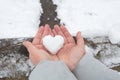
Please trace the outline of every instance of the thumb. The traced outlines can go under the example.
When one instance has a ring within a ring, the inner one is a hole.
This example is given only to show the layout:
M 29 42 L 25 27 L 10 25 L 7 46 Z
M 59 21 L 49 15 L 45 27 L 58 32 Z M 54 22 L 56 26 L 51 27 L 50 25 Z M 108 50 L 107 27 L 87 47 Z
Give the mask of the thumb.
M 27 49 L 29 52 L 30 53 L 34 51 L 35 49 L 36 51 L 36 49 L 32 43 L 28 41 L 24 41 L 23 44 Z
M 37 48 L 30 42 L 28 41 L 24 41 L 23 44 L 27 49 L 29 53 L 29 57 L 31 61 L 35 64 L 38 64 L 40 60 L 40 54 L 37 53 L 39 53 Z

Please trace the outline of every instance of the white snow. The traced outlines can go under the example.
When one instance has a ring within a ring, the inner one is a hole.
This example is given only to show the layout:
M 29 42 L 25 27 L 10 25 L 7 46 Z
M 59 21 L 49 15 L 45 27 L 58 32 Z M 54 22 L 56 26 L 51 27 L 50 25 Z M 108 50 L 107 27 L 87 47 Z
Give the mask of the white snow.
M 64 42 L 64 38 L 62 36 L 58 35 L 57 35 L 54 37 L 50 36 L 52 35 L 48 35 L 46 36 L 41 40 L 43 40 L 43 44 L 47 50 L 51 52 L 52 54 L 56 54 L 63 46 Z
M 116 44 L 116 43 L 120 42 L 120 36 L 118 36 L 120 33 L 120 4 L 120 0 L 53 0 L 55 5 L 56 3 L 58 7 L 56 11 L 58 12 L 58 18 L 61 19 L 61 23 L 64 23 L 72 35 L 76 35 L 74 34 L 78 31 L 81 31 L 83 36 L 86 37 L 104 36 L 109 36 L 111 42 Z
M 42 9 L 40 5 L 41 5 L 39 1 L 40 0 L 0 0 L 0 38 L 10 38 L 25 37 L 33 37 L 36 33 L 37 29 L 38 31 L 40 21 L 39 19 L 42 12 Z

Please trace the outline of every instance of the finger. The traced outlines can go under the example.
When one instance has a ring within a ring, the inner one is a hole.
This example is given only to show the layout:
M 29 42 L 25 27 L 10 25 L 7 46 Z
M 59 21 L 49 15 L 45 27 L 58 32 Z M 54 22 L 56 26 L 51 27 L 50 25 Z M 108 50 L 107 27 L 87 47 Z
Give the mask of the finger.
M 43 49 L 44 48 L 43 45 L 37 45 L 35 46 L 39 49 Z
M 52 31 L 50 27 L 49 29 L 49 35 L 54 36 L 53 32 Z
M 80 32 L 78 32 L 76 36 L 77 43 L 76 47 L 79 48 L 80 52 L 79 50 L 80 54 L 79 52 L 80 56 L 79 54 L 80 60 L 85 54 L 85 46 L 84 42 L 83 37 L 82 37 Z
M 52 30 L 50 35 L 54 36 L 54 34 L 52 32 Z
M 41 56 L 40 58 L 41 55 L 39 51 L 31 42 L 27 41 L 26 41 L 24 42 L 23 43 L 23 44 L 27 49 L 29 53 L 29 57 L 31 61 L 35 64 L 38 64 L 39 60 L 40 62 Z
M 43 34 L 42 33 L 42 37 L 47 36 L 45 35 L 49 35 L 49 25 L 47 24 L 46 23 Z
M 68 43 L 67 39 L 61 29 L 57 24 L 56 26 L 55 24 L 54 29 L 57 34 L 57 35 L 61 35 L 64 39 L 64 44 L 67 44 Z
M 54 35 L 54 36 L 58 34 L 57 33 L 54 29 L 52 31 Z
M 23 44 L 27 49 L 29 53 L 34 53 L 37 49 L 32 43 L 28 41 L 24 41 Z
M 61 29 L 65 36 L 66 37 L 72 36 L 71 35 L 69 32 L 65 27 L 66 26 L 61 26 Z
M 32 42 L 34 45 L 39 45 L 40 44 L 40 40 L 41 40 L 44 29 L 44 27 L 42 25 L 39 29 Z
M 47 23 L 44 28 L 43 35 L 42 33 L 42 38 L 46 36 L 47 35 L 49 35 L 49 25 Z M 40 44 L 41 46 L 43 42 L 41 38 Z
M 77 44 L 78 46 L 83 47 L 84 47 L 84 42 L 83 37 L 82 37 L 80 32 L 78 32 L 76 36 Z
M 68 42 L 68 43 L 72 43 L 75 44 L 75 41 L 67 29 L 63 26 L 61 26 L 61 29 L 65 36 Z
M 58 35 L 60 35 L 64 37 L 65 37 L 62 31 L 61 32 L 61 28 L 57 25 L 55 25 L 54 28 Z

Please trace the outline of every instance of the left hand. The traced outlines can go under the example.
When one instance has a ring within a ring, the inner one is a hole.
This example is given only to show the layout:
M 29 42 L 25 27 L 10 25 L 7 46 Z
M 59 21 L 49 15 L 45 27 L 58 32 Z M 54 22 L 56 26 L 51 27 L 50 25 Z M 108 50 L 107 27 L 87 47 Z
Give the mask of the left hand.
M 34 38 L 32 43 L 28 41 L 23 42 L 23 44 L 27 49 L 29 53 L 29 57 L 32 62 L 37 65 L 41 60 L 51 60 L 55 61 L 58 60 L 58 57 L 55 55 L 50 54 L 44 47 L 42 42 L 42 38 L 45 36 L 51 34 L 49 35 L 53 35 L 51 32 L 51 30 L 49 26 L 50 25 L 45 25 L 45 27 L 41 26 L 38 31 L 35 37 Z

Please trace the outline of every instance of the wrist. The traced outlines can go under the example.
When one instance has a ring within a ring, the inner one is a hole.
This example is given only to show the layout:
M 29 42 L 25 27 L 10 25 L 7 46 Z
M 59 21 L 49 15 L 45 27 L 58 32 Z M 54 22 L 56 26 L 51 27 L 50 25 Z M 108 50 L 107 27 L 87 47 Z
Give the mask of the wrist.
M 75 64 L 72 63 L 67 61 L 64 61 L 67 66 L 70 70 L 71 71 L 73 71 L 75 68 L 76 67 Z

